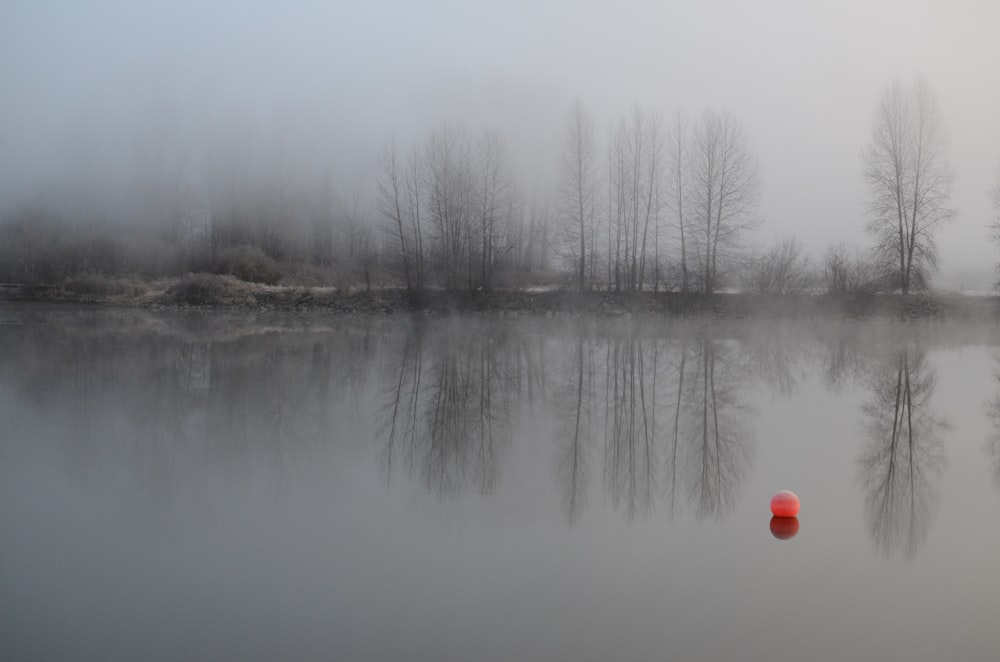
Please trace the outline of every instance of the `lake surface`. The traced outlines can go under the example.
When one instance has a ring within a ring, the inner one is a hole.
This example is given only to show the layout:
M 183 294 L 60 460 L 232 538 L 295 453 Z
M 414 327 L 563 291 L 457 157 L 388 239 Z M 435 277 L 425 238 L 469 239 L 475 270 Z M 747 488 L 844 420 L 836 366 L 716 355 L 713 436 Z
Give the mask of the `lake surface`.
M 1000 327 L 942 322 L 742 322 L 388 317 L 147 312 L 24 306 L 0 307 L 0 659 L 677 660 L 996 660 L 1000 652 Z M 797 524 L 770 521 L 769 498 L 780 489 L 794 489 L 803 501 Z

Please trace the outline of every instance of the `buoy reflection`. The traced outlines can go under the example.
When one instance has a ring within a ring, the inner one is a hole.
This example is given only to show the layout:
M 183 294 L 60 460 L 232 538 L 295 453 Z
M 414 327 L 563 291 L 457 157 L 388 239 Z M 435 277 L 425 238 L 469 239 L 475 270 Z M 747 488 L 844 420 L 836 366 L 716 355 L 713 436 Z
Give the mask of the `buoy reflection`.
M 787 540 L 792 538 L 799 532 L 799 521 L 797 517 L 785 517 L 773 516 L 770 522 L 770 530 L 773 536 L 780 540 Z

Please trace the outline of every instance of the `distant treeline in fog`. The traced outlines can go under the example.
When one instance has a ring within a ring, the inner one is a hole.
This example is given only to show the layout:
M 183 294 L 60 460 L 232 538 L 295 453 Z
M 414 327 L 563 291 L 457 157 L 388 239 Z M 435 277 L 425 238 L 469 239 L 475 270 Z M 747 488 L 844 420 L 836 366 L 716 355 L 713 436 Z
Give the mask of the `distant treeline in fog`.
M 79 277 L 161 279 L 193 273 L 227 274 L 249 282 L 346 288 L 436 288 L 471 291 L 544 285 L 583 290 L 715 292 L 724 289 L 763 293 L 914 291 L 927 288 L 937 265 L 934 235 L 953 215 L 947 145 L 935 98 L 920 79 L 912 84 L 895 81 L 885 88 L 862 159 L 869 200 L 867 219 L 869 246 L 832 245 L 819 260 L 810 260 L 796 237 L 781 238 L 763 249 L 754 242 L 764 211 L 758 207 L 761 175 L 743 124 L 733 114 L 709 110 L 693 117 L 680 113 L 670 117 L 636 107 L 600 133 L 585 106 L 578 102 L 568 111 L 559 154 L 552 154 L 553 184 L 547 192 L 518 179 L 503 135 L 450 122 L 405 145 L 390 136 L 377 160 L 376 181 L 347 194 L 327 169 L 276 143 L 265 151 L 249 146 L 195 155 L 172 147 L 169 141 L 138 141 L 124 185 L 113 190 L 88 187 L 86 155 L 78 156 L 73 190 L 41 194 L 0 211 L 0 282 L 57 285 Z M 982 235 L 1000 239 L 1000 175 L 993 196 L 998 216 Z

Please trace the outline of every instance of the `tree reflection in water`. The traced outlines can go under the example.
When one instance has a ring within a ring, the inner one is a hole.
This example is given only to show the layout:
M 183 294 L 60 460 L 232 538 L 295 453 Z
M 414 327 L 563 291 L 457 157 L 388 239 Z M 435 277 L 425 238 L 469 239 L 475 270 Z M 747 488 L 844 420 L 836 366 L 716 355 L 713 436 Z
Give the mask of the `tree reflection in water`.
M 740 352 L 741 362 L 746 364 L 740 371 L 751 375 L 778 396 L 788 398 L 797 394 L 802 380 L 808 377 L 813 348 L 812 343 L 806 342 L 793 331 L 781 326 L 766 325 L 763 329 L 753 328 L 741 341 Z
M 859 459 L 859 482 L 865 494 L 865 507 L 871 535 L 877 549 L 887 556 L 900 550 L 905 558 L 912 559 L 926 538 L 930 517 L 938 499 L 936 487 L 945 463 L 942 436 L 949 426 L 933 409 L 930 402 L 935 386 L 935 371 L 928 365 L 924 352 L 904 347 L 870 373 L 871 398 L 863 407 L 869 446 Z
M 739 346 L 700 334 L 669 340 L 645 336 L 636 330 L 600 335 L 573 332 L 568 338 L 550 337 L 546 341 L 499 326 L 431 322 L 429 326 L 418 324 L 408 333 L 396 358 L 389 361 L 392 371 L 379 415 L 383 470 L 388 477 L 399 465 L 441 496 L 456 496 L 469 486 L 483 493 L 495 489 L 503 455 L 512 443 L 513 418 L 519 405 L 529 409 L 528 420 L 537 420 L 531 411 L 542 402 L 544 413 L 554 413 L 556 444 L 555 469 L 567 521 L 575 523 L 587 506 L 595 460 L 600 468 L 601 486 L 607 502 L 627 519 L 651 514 L 662 500 L 671 518 L 686 498 L 698 518 L 725 516 L 735 505 L 751 464 L 753 441 L 748 422 L 752 414 L 740 397 L 748 368 L 737 360 Z
M 697 518 L 722 518 L 733 510 L 746 484 L 754 454 L 753 412 L 746 402 L 749 387 L 760 383 L 779 395 L 795 394 L 813 352 L 800 336 L 765 338 L 768 329 L 756 329 L 749 340 L 726 339 L 719 326 L 679 323 L 664 327 L 588 323 L 584 329 L 492 320 L 356 319 L 287 328 L 241 324 L 239 318 L 213 328 L 215 318 L 138 317 L 126 321 L 84 315 L 68 317 L 68 323 L 4 329 L 0 341 L 12 358 L 0 371 L 17 408 L 61 412 L 50 422 L 81 466 L 101 453 L 128 453 L 145 474 L 137 477 L 144 487 L 171 492 L 180 484 L 182 462 L 239 474 L 260 468 L 277 469 L 330 445 L 364 451 L 370 424 L 369 395 L 379 396 L 377 443 L 385 476 L 402 470 L 440 496 L 454 496 L 466 490 L 494 491 L 513 441 L 516 419 L 526 421 L 517 438 L 555 433 L 543 461 L 553 468 L 566 519 L 576 523 L 597 492 L 627 520 L 659 512 L 669 518 L 687 508 Z M 823 362 L 829 387 L 840 388 L 858 378 L 872 393 L 863 410 L 869 443 L 859 462 L 858 483 L 865 494 L 866 512 L 877 547 L 886 553 L 900 547 L 911 557 L 924 538 L 943 461 L 941 436 L 947 425 L 930 409 L 935 377 L 923 353 L 908 347 L 880 364 L 877 342 L 861 353 L 838 333 Z M 989 449 L 1000 482 L 1000 425 Z M 1000 396 L 988 410 L 1000 422 Z M 88 327 L 77 320 L 107 320 Z
M 157 315 L 140 312 L 71 311 L 47 313 L 46 324 L 12 326 L 0 332 L 0 345 L 13 360 L 0 366 L 0 382 L 15 385 L 13 396 L 25 411 L 60 413 L 49 417 L 54 427 L 46 441 L 64 445 L 74 470 L 85 476 L 89 463 L 108 457 L 127 459 L 140 493 L 152 504 L 196 492 L 207 485 L 208 475 L 242 477 L 261 468 L 280 477 L 291 457 L 314 452 L 321 446 L 354 443 L 345 431 L 358 419 L 346 404 L 367 388 L 381 331 L 370 318 L 304 327 L 277 319 L 262 321 L 237 315 Z
M 452 322 L 428 338 L 420 326 L 405 340 L 393 390 L 381 412 L 385 446 L 382 454 L 385 473 L 390 476 L 398 453 L 408 472 L 419 476 L 425 485 L 442 496 L 459 494 L 469 484 L 484 493 L 492 491 L 498 479 L 498 453 L 511 442 L 511 398 L 514 382 L 503 364 L 504 353 L 509 347 L 510 336 L 501 330 L 484 328 L 482 333 L 470 333 L 468 328 Z
M 595 376 L 595 343 L 580 335 L 574 339 L 567 372 L 569 378 L 564 389 L 559 389 L 555 404 L 560 413 L 557 439 L 559 444 L 556 477 L 562 483 L 563 505 L 567 519 L 571 525 L 576 522 L 586 505 L 590 464 L 589 460 L 594 441 L 594 414 L 597 410 Z
M 985 449 L 989 458 L 995 484 L 1000 489 L 1000 388 L 998 388 L 997 394 L 985 404 L 985 412 L 991 423 L 993 428 Z M 1000 387 L 1000 355 L 994 355 L 994 361 L 996 365 L 994 369 L 994 379 Z
M 684 396 L 683 415 L 686 419 L 688 457 L 684 474 L 688 482 L 688 490 L 698 516 L 720 518 L 729 512 L 737 502 L 740 490 L 750 468 L 753 444 L 748 421 L 752 413 L 741 401 L 739 389 L 744 373 L 736 362 L 731 346 L 721 341 L 702 336 L 695 341 L 689 391 Z
M 623 509 L 627 519 L 632 519 L 637 512 L 649 512 L 653 505 L 657 467 L 656 390 L 658 349 L 655 342 L 645 345 L 639 338 L 628 337 L 610 339 L 605 349 L 604 450 L 604 484 L 606 493 L 615 509 Z
M 833 333 L 829 333 L 822 344 L 819 354 L 822 365 L 822 373 L 824 385 L 830 393 L 841 394 L 855 385 L 864 382 L 868 364 L 873 360 L 866 351 L 862 351 L 858 339 L 855 334 L 848 330 L 836 329 Z
M 680 356 L 672 373 L 676 375 L 676 385 L 671 402 L 672 412 L 672 422 L 670 433 L 668 452 L 666 456 L 666 480 L 668 489 L 666 497 L 669 518 L 673 518 L 677 511 L 677 495 L 678 451 L 681 445 L 681 410 L 685 391 L 684 384 L 687 363 L 688 349 L 685 342 L 680 342 L 676 351 Z
M 734 346 L 702 335 L 669 341 L 630 334 L 596 338 L 577 338 L 564 383 L 569 384 L 558 405 L 560 453 L 557 476 L 562 481 L 567 520 L 576 521 L 585 503 L 595 430 L 600 434 L 603 489 L 608 502 L 629 520 L 638 515 L 649 515 L 663 501 L 669 518 L 674 516 L 681 505 L 679 495 L 688 499 L 698 517 L 722 517 L 733 508 L 749 469 L 753 443 L 748 421 L 753 414 L 739 399 L 745 367 L 735 362 Z

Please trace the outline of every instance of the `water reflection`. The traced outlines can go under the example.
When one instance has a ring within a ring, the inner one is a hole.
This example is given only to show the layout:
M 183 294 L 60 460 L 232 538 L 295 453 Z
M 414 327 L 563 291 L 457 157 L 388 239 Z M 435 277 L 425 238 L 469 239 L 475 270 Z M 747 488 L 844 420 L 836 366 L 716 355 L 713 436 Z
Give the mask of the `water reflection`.
M 418 324 L 405 340 L 399 360 L 398 375 L 381 415 L 385 446 L 382 454 L 385 471 L 390 477 L 398 455 L 410 475 L 417 475 L 428 488 L 443 496 L 459 494 L 469 484 L 484 493 L 492 492 L 499 478 L 499 455 L 511 444 L 511 399 L 516 383 L 504 361 L 509 355 L 510 335 L 495 329 L 483 329 L 481 333 L 470 333 L 467 327 L 451 324 L 428 339 L 423 326 Z
M 303 324 L 187 317 L 65 315 L 38 325 L 0 327 L 0 346 L 11 359 L 0 366 L 0 376 L 14 408 L 46 413 L 74 468 L 108 452 L 130 456 L 141 488 L 165 495 L 178 489 L 185 466 L 205 466 L 204 475 L 245 473 L 261 467 L 278 475 L 305 456 L 335 448 L 380 465 L 383 476 L 412 479 L 441 498 L 455 498 L 467 491 L 489 494 L 496 491 L 519 443 L 542 455 L 568 524 L 576 523 L 597 500 L 627 519 L 656 516 L 670 519 L 685 511 L 700 519 L 722 519 L 736 508 L 751 474 L 756 446 L 756 412 L 750 404 L 752 389 L 765 387 L 778 397 L 794 397 L 815 369 L 830 391 L 861 384 L 870 393 L 863 409 L 867 442 L 857 473 L 871 535 L 879 551 L 911 557 L 925 539 L 944 460 L 942 437 L 947 423 L 931 408 L 936 376 L 923 351 L 910 347 L 884 352 L 885 344 L 861 345 L 850 333 L 812 334 L 754 329 L 742 335 L 711 324 L 621 325 L 594 323 L 579 326 L 413 318 L 319 319 Z M 995 474 L 1000 481 L 1000 435 L 998 431 L 989 446 Z M 1000 431 L 1000 395 L 987 409 Z
M 496 490 L 514 438 L 543 441 L 544 429 L 553 432 L 553 462 L 567 522 L 577 522 L 598 488 L 605 502 L 627 519 L 659 512 L 671 518 L 686 506 L 699 518 L 721 518 L 733 509 L 749 474 L 753 451 L 752 412 L 742 396 L 756 375 L 777 375 L 778 390 L 790 392 L 799 349 L 783 354 L 776 344 L 756 353 L 705 328 L 684 327 L 671 339 L 648 327 L 618 327 L 536 333 L 529 327 L 464 320 L 342 318 L 299 324 L 196 315 L 160 318 L 138 314 L 115 319 L 81 313 L 54 316 L 61 323 L 6 328 L 2 340 L 14 362 L 5 380 L 38 411 L 62 411 L 60 438 L 80 457 L 108 452 L 130 454 L 143 469 L 139 483 L 172 491 L 182 479 L 178 467 L 191 461 L 229 473 L 244 473 L 255 467 L 278 472 L 298 455 L 333 446 L 362 448 L 373 433 L 379 445 L 376 454 L 386 477 L 402 471 L 441 497 L 454 497 L 469 489 L 486 494 Z
M 575 523 L 586 505 L 593 461 L 599 462 L 604 498 L 629 521 L 638 515 L 649 515 L 662 506 L 667 518 L 672 518 L 686 502 L 699 518 L 721 518 L 734 507 L 748 475 L 753 454 L 752 411 L 741 397 L 747 381 L 748 365 L 739 361 L 736 345 L 699 332 L 669 340 L 630 333 L 596 337 L 579 337 L 563 347 L 569 358 L 560 364 L 566 368 L 553 378 L 560 384 L 556 410 L 559 460 L 556 475 L 561 482 L 567 521 Z
M 157 647 L 168 658 L 189 658 L 215 637 L 246 643 L 230 657 L 303 657 L 328 645 L 349 659 L 408 659 L 420 650 L 437 659 L 477 659 L 487 649 L 502 657 L 649 657 L 649 651 L 677 650 L 680 658 L 792 659 L 801 642 L 844 640 L 837 614 L 850 614 L 851 639 L 841 658 L 899 643 L 899 622 L 939 621 L 969 635 L 965 658 L 989 659 L 995 637 L 988 624 L 971 631 L 957 610 L 927 610 L 926 585 L 945 590 L 946 602 L 990 605 L 990 554 L 1000 531 L 989 519 L 991 483 L 981 445 L 993 422 L 992 458 L 1000 448 L 1000 396 L 987 419 L 978 417 L 983 398 L 1000 390 L 989 378 L 989 351 L 981 344 L 939 353 L 937 325 L 817 325 L 661 320 L 646 321 L 391 317 L 188 315 L 52 310 L 24 323 L 5 323 L 0 308 L 0 520 L 8 532 L 3 555 L 6 637 L 16 648 L 41 626 L 54 633 L 52 650 L 20 656 L 59 660 L 64 647 L 95 658 L 86 643 L 128 634 L 120 650 L 139 650 L 161 623 L 179 623 Z M 794 540 L 798 520 L 768 521 L 767 500 L 790 477 L 800 488 L 808 512 Z M 798 621 L 780 620 L 801 634 L 795 648 L 760 649 L 758 633 L 788 604 L 805 606 Z M 747 632 L 750 639 L 698 655 L 699 644 L 718 631 Z M 907 649 L 932 660 L 951 645 L 927 640 Z M 968 448 L 946 434 L 943 413 L 962 424 Z M 919 573 L 898 567 L 920 550 Z M 945 438 L 953 469 L 942 472 Z M 891 563 L 870 563 L 880 553 L 891 555 Z M 588 623 L 592 638 L 573 638 Z
M 749 424 L 751 412 L 741 399 L 740 386 L 748 375 L 735 360 L 731 345 L 702 336 L 695 343 L 691 364 L 690 387 L 683 394 L 682 424 L 687 433 L 682 439 L 687 440 L 688 460 L 685 470 L 689 490 L 698 516 L 722 517 L 736 505 L 741 485 L 747 476 L 752 456 L 752 438 Z
M 782 517 L 774 516 L 770 521 L 769 526 L 770 532 L 776 539 L 783 540 L 789 540 L 798 534 L 800 526 L 799 521 L 797 517 Z
M 138 314 L 102 317 L 83 313 L 62 313 L 44 317 L 45 324 L 7 326 L 0 340 L 4 355 L 11 358 L 0 366 L 0 376 L 10 389 L 17 411 L 33 412 L 52 429 L 46 436 L 28 435 L 26 443 L 54 443 L 68 450 L 71 471 L 86 476 L 88 464 L 102 457 L 130 458 L 139 491 L 161 499 L 192 478 L 191 469 L 241 475 L 259 467 L 280 470 L 290 457 L 343 441 L 345 423 L 353 419 L 349 405 L 366 386 L 380 335 L 370 324 L 278 328 L 266 324 L 245 326 L 237 321 L 200 316 L 171 318 L 170 322 Z
M 595 375 L 597 361 L 594 343 L 579 335 L 571 344 L 566 372 L 570 378 L 555 401 L 559 421 L 556 434 L 558 449 L 556 477 L 562 486 L 562 501 L 567 520 L 571 525 L 577 521 L 586 506 L 590 472 L 590 456 L 593 449 L 595 436 L 595 417 L 597 410 Z
M 766 386 L 771 392 L 780 397 L 794 397 L 798 392 L 800 383 L 807 377 L 810 371 L 812 344 L 782 327 L 774 329 L 769 328 L 760 333 L 754 333 L 743 339 L 740 353 L 746 363 L 745 371 Z
M 992 428 L 985 449 L 989 459 L 994 482 L 1000 489 L 1000 355 L 994 355 L 994 361 L 995 365 L 993 373 L 994 380 L 997 384 L 998 391 L 991 400 L 987 401 L 985 408 L 985 413 L 991 424 Z
M 859 481 L 864 492 L 866 513 L 870 532 L 877 549 L 886 555 L 899 551 L 910 560 L 926 539 L 929 521 L 939 497 L 937 486 L 945 463 L 942 435 L 949 425 L 930 405 L 935 385 L 935 370 L 927 363 L 925 352 L 904 347 L 872 370 L 867 381 L 871 394 L 863 409 L 869 445 L 859 460 Z
M 853 386 L 865 382 L 866 368 L 873 359 L 860 345 L 854 334 L 841 332 L 829 335 L 822 344 L 819 355 L 822 367 L 822 376 L 824 384 L 828 391 L 838 394 L 842 393 Z
M 605 491 L 614 507 L 630 519 L 638 513 L 649 513 L 655 501 L 660 443 L 656 422 L 656 394 L 659 348 L 655 342 L 647 343 L 634 337 L 608 339 L 604 349 L 604 380 L 603 471 Z

